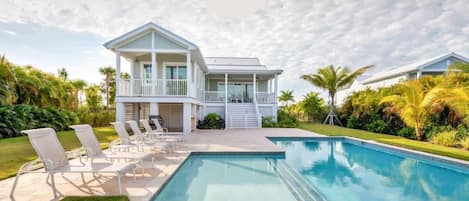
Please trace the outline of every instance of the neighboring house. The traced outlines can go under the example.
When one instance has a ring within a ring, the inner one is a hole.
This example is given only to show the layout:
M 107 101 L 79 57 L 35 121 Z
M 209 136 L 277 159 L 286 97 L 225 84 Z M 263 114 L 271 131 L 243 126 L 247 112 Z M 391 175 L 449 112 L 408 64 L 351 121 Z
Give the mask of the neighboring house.
M 217 57 L 210 57 L 204 58 L 197 45 L 153 23 L 147 23 L 104 44 L 105 47 L 116 54 L 116 74 L 119 75 L 121 71 L 121 57 L 125 58 L 131 63 L 130 79 L 123 79 L 118 76 L 116 78 L 117 87 L 116 96 L 116 121 L 147 119 L 153 115 L 161 115 L 167 128 L 172 132 L 182 132 L 186 134 L 195 129 L 196 121 L 204 118 L 206 114 L 215 112 L 225 119 L 227 128 L 261 127 L 261 116 L 268 116 L 276 119 L 277 105 L 278 76 L 283 71 L 270 69 L 260 63 L 257 58 Z
M 448 71 L 448 66 L 454 63 L 461 62 L 469 62 L 469 58 L 468 58 L 456 53 L 452 52 L 446 54 L 410 64 L 396 68 L 392 69 L 388 71 L 383 70 L 383 71 L 365 79 L 355 81 L 349 88 L 342 90 L 337 93 L 337 103 L 340 105 L 350 93 L 357 91 L 363 90 L 368 88 L 375 89 L 382 87 L 386 87 L 391 86 L 401 81 L 417 79 L 423 76 L 433 76 L 442 74 Z

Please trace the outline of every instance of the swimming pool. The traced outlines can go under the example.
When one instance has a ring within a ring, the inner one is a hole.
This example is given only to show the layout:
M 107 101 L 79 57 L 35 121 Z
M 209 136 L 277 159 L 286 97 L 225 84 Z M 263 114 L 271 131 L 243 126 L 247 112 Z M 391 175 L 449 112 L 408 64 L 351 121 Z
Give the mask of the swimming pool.
M 286 153 L 286 162 L 304 178 L 319 190 L 328 201 L 341 201 L 370 200 L 379 201 L 402 200 L 422 201 L 434 200 L 469 201 L 469 169 L 462 167 L 457 167 L 439 162 L 435 162 L 410 154 L 386 149 L 371 145 L 363 145 L 353 140 L 339 139 L 302 139 L 272 138 L 273 142 L 285 149 Z
M 469 171 L 468 167 L 462 167 L 435 161 L 412 154 L 395 151 L 375 145 L 369 145 L 352 140 L 340 138 L 271 138 L 272 142 L 285 149 L 285 155 L 271 154 L 192 154 L 182 165 L 152 201 L 243 201 L 247 200 L 284 201 L 338 201 L 373 200 L 379 201 L 402 200 L 438 200 L 465 201 L 469 200 Z
M 256 155 L 219 154 L 215 155 L 211 154 L 194 154 L 189 157 L 165 186 L 154 200 L 159 201 L 242 201 L 250 200 L 269 201 L 283 201 L 296 200 L 295 195 L 291 193 L 289 188 L 276 173 L 273 165 L 278 159 L 283 160 L 283 155 L 279 156 L 278 154 Z

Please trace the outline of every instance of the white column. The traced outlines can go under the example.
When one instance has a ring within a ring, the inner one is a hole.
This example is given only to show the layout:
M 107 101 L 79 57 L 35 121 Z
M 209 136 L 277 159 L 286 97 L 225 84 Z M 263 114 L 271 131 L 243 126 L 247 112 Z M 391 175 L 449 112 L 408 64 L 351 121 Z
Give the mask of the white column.
M 157 85 L 156 79 L 157 81 L 157 65 L 156 56 L 156 52 L 152 51 L 151 54 L 152 76 L 151 75 L 152 83 L 152 95 L 155 96 L 157 95 L 156 90 L 157 88 L 156 83 Z
M 116 52 L 116 79 L 115 77 L 116 83 L 116 96 L 119 96 L 120 94 L 120 81 L 121 65 L 121 59 L 120 52 Z
M 278 74 L 275 74 L 274 93 L 275 102 L 277 103 L 278 99 L 277 101 L 278 86 Z
M 191 103 L 183 103 L 183 130 L 184 134 L 189 134 L 191 130 Z
M 150 109 L 149 113 L 150 112 L 149 114 L 152 115 L 159 115 L 159 107 L 158 103 L 154 102 L 151 102 L 150 105 Z
M 192 88 L 193 84 L 192 79 L 192 67 L 191 58 L 191 54 L 190 49 L 186 54 L 186 60 L 187 78 L 187 95 L 189 96 L 193 96 L 193 92 Z
M 124 122 L 125 120 L 125 104 L 121 102 L 116 102 L 116 122 Z
M 227 118 L 228 116 L 227 111 L 228 95 L 228 75 L 229 74 L 225 73 L 225 83 L 224 87 L 225 85 L 224 89 L 225 95 L 224 93 L 225 99 L 225 122 L 227 122 Z M 226 123 L 225 124 L 226 126 Z
M 253 77 L 253 97 L 254 95 L 253 100 L 254 98 L 256 102 L 257 100 L 257 88 L 256 79 L 256 75 L 254 72 Z
M 133 59 L 130 59 L 130 96 L 133 96 L 134 94 L 134 73 L 135 63 L 134 65 L 135 59 L 131 58 Z

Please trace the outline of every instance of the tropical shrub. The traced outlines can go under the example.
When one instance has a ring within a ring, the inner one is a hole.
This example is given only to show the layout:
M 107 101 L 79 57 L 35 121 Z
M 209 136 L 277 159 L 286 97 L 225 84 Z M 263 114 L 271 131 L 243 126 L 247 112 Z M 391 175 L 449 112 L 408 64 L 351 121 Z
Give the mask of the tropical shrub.
M 284 128 L 292 128 L 297 127 L 297 121 L 296 117 L 290 114 L 283 110 L 278 110 L 277 115 L 277 127 Z
M 319 122 L 321 121 L 326 117 L 327 113 L 327 106 L 325 105 L 325 101 L 321 98 L 319 94 L 315 92 L 310 92 L 305 95 L 304 95 L 302 100 L 295 105 L 297 108 L 293 109 L 298 113 L 300 113 L 307 118 L 303 118 L 309 122 Z
M 401 129 L 397 132 L 397 135 L 403 137 L 411 139 L 416 139 L 415 130 L 415 129 L 409 127 L 405 127 Z
M 262 127 L 265 128 L 273 128 L 277 126 L 275 120 L 274 122 L 273 117 L 262 117 Z
M 388 110 L 397 115 L 403 120 L 406 125 L 415 129 L 417 140 L 424 140 L 425 138 L 424 128 L 430 124 L 430 116 L 445 107 L 451 108 L 452 112 L 454 112 L 455 116 L 463 116 L 466 112 L 469 101 L 465 87 L 449 87 L 437 84 L 435 81 L 430 78 L 425 78 L 425 79 L 409 81 L 399 84 L 395 93 L 383 98 L 380 103 L 389 104 Z
M 461 146 L 465 149 L 468 150 L 469 150 L 469 137 L 466 137 L 461 140 L 460 141 Z
M 0 105 L 10 105 L 23 104 L 34 105 L 42 108 L 51 107 L 70 109 L 74 107 L 74 103 L 78 102 L 77 88 L 72 84 L 70 80 L 67 80 L 67 76 L 58 77 L 52 74 L 44 72 L 30 66 L 19 66 L 9 62 L 3 55 L 0 59 Z
M 104 126 L 108 126 L 110 122 L 114 122 L 115 120 L 115 110 L 111 109 L 107 110 L 103 109 L 98 111 L 99 112 L 95 112 L 89 111 L 91 110 L 86 107 L 82 107 L 77 111 L 77 115 L 81 124 L 89 124 L 93 126 L 94 127 Z
M 380 119 L 378 119 L 370 122 L 367 126 L 367 130 L 372 131 L 370 132 L 383 133 L 388 133 L 388 124 L 384 121 Z
M 448 132 L 444 132 L 434 135 L 431 139 L 431 141 L 432 143 L 446 146 L 455 146 L 457 143 L 456 132 L 454 131 L 450 131 Z
M 42 108 L 35 106 L 23 104 L 11 106 L 0 106 L 0 138 L 14 137 L 20 135 L 22 130 L 37 128 L 50 127 L 55 129 L 59 131 L 68 129 L 69 125 L 78 123 L 78 119 L 75 113 L 67 110 L 59 109 L 51 107 Z
M 197 128 L 202 129 L 221 129 L 225 128 L 225 120 L 219 115 L 215 113 L 210 113 L 206 115 L 203 120 L 199 120 L 198 123 Z

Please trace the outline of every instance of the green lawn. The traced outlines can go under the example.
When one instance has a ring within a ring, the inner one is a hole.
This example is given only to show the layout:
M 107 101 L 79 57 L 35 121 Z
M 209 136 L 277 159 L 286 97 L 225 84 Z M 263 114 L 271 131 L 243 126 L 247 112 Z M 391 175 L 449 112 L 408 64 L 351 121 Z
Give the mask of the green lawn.
M 129 200 L 127 196 L 68 196 L 61 200 L 62 201 L 127 201 Z
M 332 136 L 348 136 L 368 140 L 372 140 L 383 143 L 397 146 L 420 151 L 441 155 L 464 160 L 469 161 L 469 151 L 461 149 L 448 147 L 443 146 L 409 139 L 397 136 L 382 134 L 375 133 L 366 131 L 335 126 L 311 123 L 300 123 L 299 128 L 325 135 Z
M 26 162 L 33 160 L 37 158 L 37 156 L 30 144 L 27 136 L 21 136 L 12 138 L 0 139 L 0 180 L 10 177 L 15 176 L 16 172 L 21 165 Z M 58 133 L 58 137 L 64 147 L 66 151 L 71 150 L 75 148 L 79 148 L 81 145 L 78 140 L 73 131 L 62 131 Z M 111 127 L 102 127 L 94 129 L 99 141 L 102 143 L 106 143 L 112 141 L 118 137 L 113 128 Z

